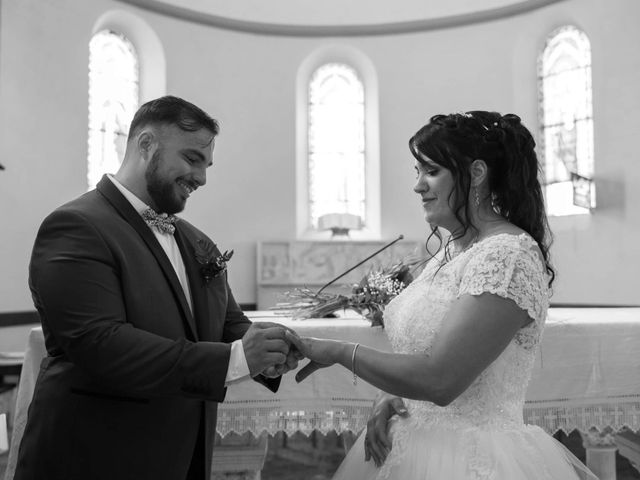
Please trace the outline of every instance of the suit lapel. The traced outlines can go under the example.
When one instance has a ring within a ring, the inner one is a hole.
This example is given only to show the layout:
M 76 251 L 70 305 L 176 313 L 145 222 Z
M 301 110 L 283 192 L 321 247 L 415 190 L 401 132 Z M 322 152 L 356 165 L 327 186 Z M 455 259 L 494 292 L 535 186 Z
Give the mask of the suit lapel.
M 174 235 L 183 259 L 191 291 L 193 309 L 197 331 L 201 339 L 208 340 L 212 339 L 210 330 L 209 311 L 207 297 L 207 289 L 200 271 L 201 267 L 197 261 L 194 248 L 195 240 L 188 235 L 187 229 L 183 222 L 179 220 L 176 224 L 176 230 Z
M 186 326 L 187 330 L 195 341 L 199 338 L 196 329 L 194 319 L 192 315 L 183 289 L 172 265 L 153 233 L 127 199 L 123 196 L 115 185 L 105 175 L 97 185 L 96 188 L 113 206 L 124 219 L 137 231 L 158 262 L 181 308 Z

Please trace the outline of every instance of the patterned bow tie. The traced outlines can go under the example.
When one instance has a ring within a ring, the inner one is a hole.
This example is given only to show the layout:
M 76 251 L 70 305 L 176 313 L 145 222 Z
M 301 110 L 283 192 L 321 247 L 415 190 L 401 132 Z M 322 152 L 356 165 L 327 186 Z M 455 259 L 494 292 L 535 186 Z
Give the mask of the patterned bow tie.
M 157 229 L 162 233 L 170 234 L 174 234 L 175 230 L 175 222 L 177 221 L 177 217 L 173 215 L 169 215 L 165 213 L 159 214 L 152 209 L 148 208 L 141 213 L 142 217 L 146 224 L 151 227 L 155 227 Z

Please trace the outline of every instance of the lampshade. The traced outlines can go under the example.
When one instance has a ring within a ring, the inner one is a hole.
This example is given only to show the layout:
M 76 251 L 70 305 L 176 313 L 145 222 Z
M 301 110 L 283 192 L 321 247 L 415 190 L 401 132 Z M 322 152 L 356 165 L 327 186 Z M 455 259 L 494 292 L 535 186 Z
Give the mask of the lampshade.
M 318 230 L 332 230 L 332 236 L 339 235 L 348 235 L 350 230 L 360 230 L 363 226 L 363 222 L 361 217 L 357 215 L 348 213 L 328 213 L 330 214 L 325 214 L 319 217 L 318 222 Z

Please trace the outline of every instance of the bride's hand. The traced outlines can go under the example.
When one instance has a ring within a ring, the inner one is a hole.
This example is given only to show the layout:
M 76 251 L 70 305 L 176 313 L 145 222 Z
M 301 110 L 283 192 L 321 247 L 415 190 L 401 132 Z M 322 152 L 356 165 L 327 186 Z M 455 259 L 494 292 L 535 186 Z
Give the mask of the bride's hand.
M 368 421 L 364 439 L 365 461 L 373 460 L 377 467 L 382 466 L 392 448 L 392 443 L 389 433 L 389 420 L 396 414 L 403 417 L 407 416 L 408 412 L 402 399 L 398 397 L 384 393 L 381 393 L 374 403 L 373 411 Z
M 344 342 L 333 340 L 308 337 L 300 337 L 288 331 L 286 334 L 287 338 L 290 342 L 302 355 L 311 361 L 301 369 L 296 375 L 296 381 L 299 383 L 318 369 L 324 368 L 332 365 L 337 362 L 342 352 L 347 344 Z

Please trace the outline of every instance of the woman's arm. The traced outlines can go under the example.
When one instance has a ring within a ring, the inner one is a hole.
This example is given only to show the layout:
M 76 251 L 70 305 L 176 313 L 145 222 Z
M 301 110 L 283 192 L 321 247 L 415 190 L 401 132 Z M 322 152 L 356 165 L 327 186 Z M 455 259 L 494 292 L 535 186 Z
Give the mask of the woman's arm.
M 336 363 L 350 370 L 354 367 L 357 375 L 373 385 L 391 394 L 406 398 L 430 401 L 441 406 L 447 405 L 462 393 L 503 351 L 520 328 L 530 322 L 531 318 L 511 300 L 492 294 L 484 293 L 477 296 L 465 295 L 456 300 L 443 320 L 441 329 L 434 340 L 429 355 L 387 353 L 360 345 L 357 350 L 352 367 L 353 343 L 309 338 L 292 339 L 302 353 L 316 363 L 300 371 L 296 377 L 299 382 L 316 369 Z

